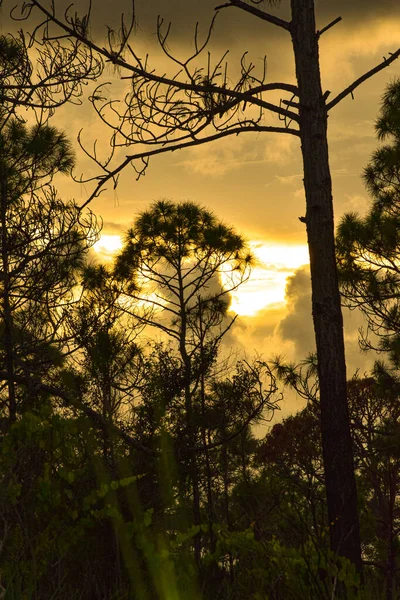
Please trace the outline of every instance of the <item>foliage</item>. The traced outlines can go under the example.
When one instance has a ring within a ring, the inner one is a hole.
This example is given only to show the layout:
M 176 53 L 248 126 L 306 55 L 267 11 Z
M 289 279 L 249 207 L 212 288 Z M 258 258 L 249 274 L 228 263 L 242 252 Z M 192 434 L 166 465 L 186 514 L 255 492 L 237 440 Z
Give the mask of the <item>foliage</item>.
M 50 37 L 47 20 L 35 74 L 22 33 L 16 38 L 0 36 L 1 79 L 0 134 L 1 226 L 0 230 L 1 278 L 0 530 L 1 584 L 5 599 L 80 598 L 147 600 L 253 599 L 258 600 L 334 599 L 344 592 L 352 599 L 395 598 L 399 565 L 399 380 L 378 364 L 373 377 L 349 381 L 348 394 L 358 487 L 366 584 L 363 588 L 353 563 L 331 552 L 320 429 L 318 365 L 314 356 L 299 365 L 240 359 L 234 366 L 221 358 L 222 339 L 235 320 L 229 314 L 229 294 L 247 278 L 252 260 L 242 237 L 201 206 L 160 200 L 136 218 L 126 236 L 123 250 L 110 268 L 88 263 L 88 250 L 99 234 L 95 219 L 74 204 L 61 201 L 51 184 L 56 173 L 69 174 L 75 159 L 67 137 L 45 121 L 59 103 L 80 97 L 82 82 L 95 79 L 102 71 L 101 58 L 96 60 L 87 41 L 89 18 L 69 17 L 69 38 Z M 382 349 L 395 353 L 395 306 L 399 281 L 374 278 L 355 255 L 357 247 L 375 241 L 365 256 L 381 253 L 384 271 L 397 258 L 397 149 L 387 148 L 375 156 L 366 176 L 377 203 L 365 222 L 347 219 L 347 227 L 360 238 L 337 243 L 352 287 L 369 280 L 362 306 L 366 307 L 372 292 L 394 312 Z M 162 97 L 143 71 L 132 79 L 137 88 L 126 98 L 132 104 L 146 88 L 151 102 L 173 104 L 157 124 L 162 129 L 149 141 L 164 144 L 171 132 L 169 119 L 185 119 L 179 144 L 200 135 L 205 125 L 231 133 L 230 119 L 235 119 L 238 130 L 262 130 L 261 119 L 247 121 L 240 104 L 261 100 L 250 88 L 260 84 L 243 61 L 240 82 L 230 90 L 219 66 L 209 72 L 184 70 L 193 88 L 182 105 L 180 94 Z M 256 439 L 257 427 L 270 421 L 277 406 L 277 378 L 309 402 L 304 410 L 270 426 L 264 438 Z M 382 136 L 397 136 L 398 83 L 389 90 L 378 126 Z M 111 40 L 102 55 L 119 65 L 129 36 L 123 21 L 119 50 Z M 31 127 L 21 120 L 20 106 L 36 111 L 37 124 Z M 131 117 L 126 117 L 112 142 L 116 149 Z M 151 130 L 142 125 L 137 134 L 146 142 Z M 299 116 L 279 107 L 274 109 L 284 118 Z M 354 288 L 348 287 L 350 302 L 359 302 Z M 95 107 L 103 102 L 98 91 L 92 97 Z M 160 339 L 148 343 L 156 327 Z M 40 3 L 24 4 L 25 13 Z M 276 87 L 292 95 L 292 87 Z
M 399 364 L 399 341 L 398 337 L 400 309 L 398 295 L 400 276 L 398 258 L 400 247 L 399 175 L 400 139 L 399 117 L 400 111 L 400 82 L 396 80 L 388 86 L 383 98 L 380 115 L 376 123 L 376 132 L 379 140 L 389 142 L 379 148 L 372 156 L 371 161 L 364 172 L 364 178 L 371 197 L 371 205 L 366 215 L 362 217 L 356 214 L 346 214 L 339 225 L 337 237 L 337 248 L 341 287 L 345 303 L 351 308 L 359 308 L 367 318 L 368 331 L 362 334 L 361 341 L 363 347 L 388 352 L 393 365 L 397 368 Z
M 229 297 L 223 283 L 206 288 L 206 282 L 221 276 L 217 268 L 232 260 L 241 277 L 250 264 L 242 238 L 198 206 L 161 202 L 138 218 L 114 267 L 85 264 L 85 251 L 79 250 L 81 260 L 60 272 L 58 258 L 48 250 L 42 253 L 47 277 L 39 278 L 49 300 L 56 280 L 65 291 L 64 304 L 54 312 L 60 316 L 50 344 L 42 333 L 56 324 L 49 306 L 18 338 L 19 314 L 34 314 L 34 296 L 28 294 L 33 271 L 18 270 L 20 304 L 12 307 L 14 357 L 30 344 L 30 351 L 15 362 L 16 419 L 10 423 L 6 401 L 1 407 L 0 492 L 2 584 L 6 598 L 90 598 L 207 600 L 218 594 L 221 599 L 285 600 L 335 598 L 344 587 L 349 599 L 395 597 L 400 557 L 398 539 L 399 517 L 398 382 L 392 373 L 376 368 L 375 377 L 348 382 L 350 411 L 359 495 L 366 588 L 362 588 L 352 563 L 336 556 L 330 551 L 319 423 L 319 391 L 316 358 L 311 356 L 300 365 L 241 360 L 234 366 L 218 358 L 227 305 L 199 310 L 212 301 L 212 294 Z M 186 274 L 188 290 L 176 296 L 181 306 L 167 326 L 162 311 L 143 311 L 142 291 L 160 275 L 170 297 L 164 307 L 173 306 L 173 290 Z M 256 440 L 254 427 L 270 420 L 277 406 L 277 377 L 309 402 L 303 411 L 271 426 L 263 439 Z M 149 328 L 160 323 L 177 333 L 145 347 Z M 65 222 L 65 204 L 54 203 L 51 222 Z M 22 256 L 35 256 L 35 246 L 27 235 Z M 54 227 L 54 239 L 63 248 L 63 231 Z M 191 285 L 201 302 L 190 303 Z M 208 223 L 195 228 L 201 214 Z M 161 211 L 166 211 L 163 227 L 159 226 Z M 10 209 L 7 224 L 17 220 Z M 14 245 L 6 246 L 12 261 Z M 36 215 L 38 229 L 45 219 Z M 217 241 L 218 230 L 225 238 Z

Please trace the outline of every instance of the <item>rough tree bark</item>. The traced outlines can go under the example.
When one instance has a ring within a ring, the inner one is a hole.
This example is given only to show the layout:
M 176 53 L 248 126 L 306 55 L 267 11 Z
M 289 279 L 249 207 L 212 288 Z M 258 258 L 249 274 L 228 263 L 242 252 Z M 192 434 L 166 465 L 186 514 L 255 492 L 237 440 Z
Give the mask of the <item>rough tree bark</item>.
M 318 37 L 316 30 L 314 10 L 314 0 L 291 0 L 292 16 L 291 30 L 299 95 L 300 133 L 304 171 L 304 185 L 306 196 L 306 223 L 309 251 L 312 288 L 312 310 L 316 341 L 320 389 L 321 417 L 321 430 L 326 490 L 332 550 L 352 561 L 361 574 L 361 550 L 357 506 L 357 499 L 346 389 L 346 369 L 342 317 L 335 256 L 333 201 L 328 151 L 326 98 L 322 93 L 319 62 Z

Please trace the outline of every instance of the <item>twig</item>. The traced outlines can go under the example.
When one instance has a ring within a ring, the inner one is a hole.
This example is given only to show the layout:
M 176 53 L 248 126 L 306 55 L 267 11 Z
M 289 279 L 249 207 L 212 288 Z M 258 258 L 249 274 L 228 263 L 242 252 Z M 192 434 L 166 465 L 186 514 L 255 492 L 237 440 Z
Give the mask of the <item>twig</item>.
M 192 146 L 200 145 L 214 140 L 223 138 L 229 135 L 238 135 L 243 132 L 247 131 L 256 132 L 270 132 L 291 134 L 299 137 L 299 131 L 295 129 L 283 127 L 263 126 L 252 126 L 242 127 L 238 127 L 199 139 L 188 141 L 172 147 L 166 146 L 134 155 L 127 156 L 125 160 L 117 167 L 106 175 L 95 177 L 99 182 L 94 190 L 86 201 L 80 207 L 80 211 L 84 208 L 95 198 L 96 198 L 103 189 L 105 183 L 113 178 L 124 169 L 127 165 L 133 161 L 168 152 L 172 152 Z
M 324 33 L 342 20 L 342 18 L 343 17 L 339 16 L 322 29 L 318 31 L 317 32 L 317 36 L 319 37 Z
M 215 10 L 231 7 L 237 7 L 258 17 L 261 19 L 271 23 L 288 31 L 292 30 L 291 29 L 291 23 L 263 11 L 253 6 L 251 6 L 240 0 L 230 0 L 229 3 L 217 6 Z
M 390 57 L 386 59 L 386 58 L 378 65 L 369 71 L 364 74 L 356 80 L 349 86 L 339 94 L 330 102 L 326 106 L 327 112 L 336 105 L 343 99 L 348 95 L 352 94 L 352 93 L 358 86 L 371 77 L 388 66 L 397 59 L 400 55 L 400 48 L 397 51 L 393 53 L 389 53 Z

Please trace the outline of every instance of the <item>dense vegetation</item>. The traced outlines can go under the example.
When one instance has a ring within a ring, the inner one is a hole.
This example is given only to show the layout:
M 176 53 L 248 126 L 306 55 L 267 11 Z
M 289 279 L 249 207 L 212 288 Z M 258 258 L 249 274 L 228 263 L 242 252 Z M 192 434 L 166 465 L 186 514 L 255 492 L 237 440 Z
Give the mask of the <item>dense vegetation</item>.
M 160 200 L 135 218 L 112 265 L 92 262 L 90 250 L 101 230 L 92 212 L 60 199 L 52 182 L 56 175 L 70 176 L 75 156 L 66 136 L 48 123 L 51 97 L 41 96 L 42 116 L 31 126 L 13 108 L 38 103 L 21 44 L 10 38 L 0 37 L 1 86 L 11 94 L 0 101 L 0 289 L 1 293 L 0 380 L 0 529 L 1 595 L 8 600 L 149 599 L 289 600 L 346 597 L 394 600 L 398 591 L 400 512 L 399 361 L 399 160 L 400 85 L 397 81 L 388 88 L 377 125 L 378 135 L 391 143 L 375 153 L 364 175 L 371 195 L 371 208 L 365 217 L 346 215 L 338 230 L 337 253 L 344 302 L 365 312 L 369 330 L 361 339 L 365 348 L 376 348 L 388 362 L 377 363 L 372 374 L 348 382 L 349 408 L 358 491 L 364 583 L 351 562 L 331 552 L 321 436 L 318 372 L 315 356 L 298 365 L 231 359 L 224 350 L 223 337 L 235 324 L 228 310 L 230 294 L 249 276 L 253 260 L 241 235 L 199 205 Z M 273 425 L 263 439 L 256 439 L 257 426 L 273 417 L 286 385 L 308 401 L 305 410 Z M 88 72 L 73 76 L 57 90 L 67 100 L 75 95 L 81 79 L 96 74 L 94 64 Z

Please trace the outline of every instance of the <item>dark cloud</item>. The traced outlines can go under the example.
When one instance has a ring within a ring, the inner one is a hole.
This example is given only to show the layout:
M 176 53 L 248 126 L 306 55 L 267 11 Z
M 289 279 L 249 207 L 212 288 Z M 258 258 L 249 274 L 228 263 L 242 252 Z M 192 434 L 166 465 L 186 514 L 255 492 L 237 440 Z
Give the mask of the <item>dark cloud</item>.
M 281 321 L 278 326 L 277 331 L 283 340 L 288 340 L 294 343 L 295 347 L 296 360 L 301 361 L 311 352 L 315 352 L 315 343 L 312 319 L 311 284 L 309 266 L 297 270 L 293 276 L 287 279 L 286 296 L 288 313 Z M 361 353 L 358 341 L 360 327 L 365 326 L 365 321 L 360 311 L 350 311 L 344 307 L 343 312 L 347 370 L 348 377 L 351 377 L 358 369 L 362 373 L 369 370 L 377 357 L 374 352 Z
M 162 0 L 134 0 L 113 0 L 92 0 L 92 32 L 99 40 L 106 37 L 107 27 L 117 31 L 121 23 L 121 15 L 124 14 L 127 22 L 134 12 L 136 20 L 136 31 L 139 36 L 143 32 L 148 38 L 149 44 L 157 44 L 155 34 L 158 14 L 162 17 L 165 23 L 172 23 L 171 41 L 189 41 L 197 21 L 200 27 L 200 34 L 205 35 L 215 13 L 215 7 L 224 2 L 216 0 L 170 0 L 166 2 Z M 229 8 L 221 11 L 218 17 L 213 38 L 214 44 L 221 46 L 238 43 L 244 47 L 257 38 L 265 42 L 279 35 L 286 35 L 283 31 L 237 8 Z M 322 27 L 339 15 L 343 18 L 343 24 L 357 22 L 358 26 L 373 19 L 383 17 L 400 15 L 400 3 L 396 0 L 382 0 L 378 3 L 374 0 L 316 0 L 316 10 L 318 26 Z M 259 8 L 286 19 L 290 19 L 289 4 L 288 0 L 277 3 L 265 1 L 258 5 Z M 70 14 L 77 13 L 82 16 L 88 12 L 89 0 L 76 0 L 70 10 Z M 69 0 L 56 0 L 56 6 L 59 17 L 70 4 Z M 8 0 L 3 0 L 3 10 L 6 15 L 15 3 Z
M 254 316 L 238 317 L 233 328 L 230 331 L 226 344 L 233 346 L 241 345 L 243 351 L 251 353 L 259 353 L 265 356 L 272 356 L 276 349 L 269 346 L 269 340 L 274 336 L 277 324 L 280 322 L 285 312 L 285 307 L 281 305 L 274 307 L 269 306 L 264 309 L 257 312 Z
M 173 25 L 173 35 L 187 39 L 189 33 L 198 20 L 203 31 L 207 28 L 215 12 L 215 7 L 223 3 L 216 0 L 186 0 L 169 0 L 168 4 L 161 0 L 154 0 L 150 2 L 146 0 L 136 0 L 136 9 L 139 27 L 154 29 L 157 15 L 160 14 L 167 22 L 171 21 Z M 378 3 L 373 0 L 317 0 L 316 5 L 316 11 L 318 26 L 322 27 L 337 17 L 342 16 L 344 25 L 348 22 L 356 21 L 359 26 L 369 20 L 390 15 L 400 15 L 400 3 L 396 0 L 383 0 Z M 283 31 L 256 18 L 237 8 L 223 9 L 217 18 L 224 26 L 216 28 L 216 34 L 228 40 L 236 39 L 245 44 L 247 34 L 266 40 L 275 34 L 286 35 Z M 284 0 L 275 6 L 271 6 L 271 2 L 266 1 L 258 5 L 260 9 L 289 20 L 290 16 L 288 0 Z M 116 9 L 116 2 L 108 4 L 110 15 L 115 15 Z
M 344 24 L 348 21 L 356 21 L 360 25 L 364 22 L 381 17 L 387 17 L 390 15 L 396 16 L 400 15 L 400 3 L 396 0 L 381 0 L 379 3 L 374 0 L 316 0 L 316 8 L 317 16 L 326 18 L 329 23 L 338 16 L 342 16 Z
M 216 0 L 186 0 L 169 0 L 168 4 L 161 0 L 154 0 L 150 3 L 146 0 L 136 0 L 136 7 L 139 27 L 154 26 L 156 17 L 159 14 L 174 25 L 174 35 L 186 37 L 197 20 L 204 29 L 210 22 L 215 12 L 215 7 L 223 3 Z M 383 0 L 378 3 L 374 0 L 316 0 L 316 13 L 318 25 L 321 28 L 338 16 L 342 16 L 344 23 L 356 21 L 360 27 L 363 22 L 390 15 L 400 15 L 400 3 L 396 0 Z M 228 38 L 235 34 L 241 40 L 245 41 L 245 35 L 249 33 L 253 36 L 262 35 L 266 40 L 266 31 L 269 38 L 273 31 L 286 35 L 282 31 L 237 8 L 223 9 L 218 18 L 223 24 L 223 28 L 218 29 L 218 34 Z M 288 20 L 290 19 L 289 0 L 284 0 L 279 3 L 265 1 L 257 5 L 260 9 Z M 110 13 L 115 15 L 115 3 L 110 3 Z
M 291 341 L 295 344 L 296 354 L 300 358 L 304 358 L 310 353 L 315 351 L 315 343 L 311 309 L 311 293 L 310 276 L 308 267 L 303 267 L 297 270 L 293 276 L 289 277 L 286 289 L 286 297 L 288 308 L 288 314 L 279 324 L 278 331 L 282 338 Z
M 127 230 L 128 226 L 127 224 L 123 224 L 110 221 L 104 221 L 102 230 L 104 234 L 111 235 L 123 235 Z

